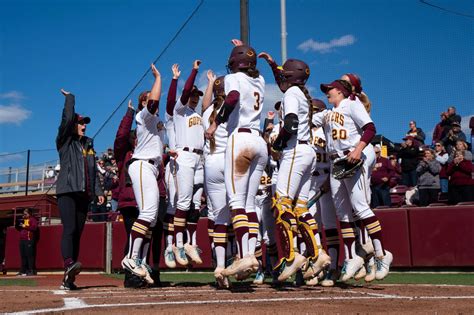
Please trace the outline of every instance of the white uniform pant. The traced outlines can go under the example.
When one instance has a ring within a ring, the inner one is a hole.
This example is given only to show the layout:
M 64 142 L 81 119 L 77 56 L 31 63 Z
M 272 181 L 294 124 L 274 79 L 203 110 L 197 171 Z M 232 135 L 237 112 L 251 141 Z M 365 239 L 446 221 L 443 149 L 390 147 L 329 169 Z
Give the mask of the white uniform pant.
M 159 200 L 159 191 L 157 181 L 158 174 L 159 172 L 156 166 L 152 165 L 147 161 L 137 160 L 129 165 L 128 172 L 132 182 L 132 186 L 137 204 L 139 209 L 139 214 L 138 219 L 143 220 L 150 223 L 150 227 L 154 227 L 156 223 L 157 219 Z
M 228 225 L 230 222 L 230 213 L 228 205 L 225 184 L 224 170 L 225 160 L 225 153 L 221 153 L 217 154 L 210 154 L 206 156 L 204 168 L 204 173 L 207 197 L 211 206 L 208 206 L 210 219 L 212 217 L 215 223 L 219 225 Z
M 287 197 L 293 200 L 297 198 L 304 201 L 308 201 L 311 184 L 311 177 L 316 165 L 316 161 L 313 148 L 307 144 L 297 144 L 295 147 L 284 150 L 282 153 L 276 186 L 276 191 L 280 197 Z
M 310 208 L 310 213 L 314 216 L 317 221 L 319 225 L 323 225 L 325 229 L 337 229 L 337 221 L 336 210 L 332 198 L 331 191 L 322 194 L 318 201 Z M 310 199 L 319 191 L 330 175 L 323 172 L 323 170 L 320 170 L 320 174 L 317 176 L 312 176 L 312 186 L 310 194 Z
M 176 171 L 176 164 L 175 159 L 171 158 L 165 169 L 165 182 L 167 190 L 168 203 L 167 208 L 167 213 L 174 216 L 176 208 L 177 199 L 176 184 L 177 186 Z
M 354 219 L 353 214 L 360 219 L 364 219 L 373 216 L 374 214 L 370 207 L 370 186 L 368 186 L 367 174 L 369 165 L 365 165 L 367 162 L 367 157 L 364 150 L 362 153 L 362 157 L 364 160 L 364 166 L 362 167 L 351 177 L 339 180 L 330 175 L 330 181 L 332 196 L 339 220 L 343 222 L 352 222 Z M 331 174 L 333 173 L 333 165 L 331 162 Z
M 204 183 L 204 163 L 201 155 L 195 174 L 194 178 L 193 195 L 192 201 L 194 205 L 194 209 L 196 210 L 200 210 L 202 202 L 201 203 L 201 198 L 203 193 Z
M 244 132 L 235 132 L 229 138 L 225 155 L 225 176 L 226 188 L 229 199 L 229 205 L 231 209 L 245 209 L 247 213 L 255 212 L 255 198 L 263 171 L 267 163 L 268 157 L 267 146 L 263 138 L 260 136 L 258 131 L 252 130 L 252 133 Z
M 178 149 L 178 156 L 175 161 L 176 161 L 176 181 L 177 201 L 176 208 L 185 211 L 189 211 L 194 192 L 193 194 L 195 175 L 198 169 L 200 161 L 200 155 L 192 152 L 184 151 L 182 149 Z

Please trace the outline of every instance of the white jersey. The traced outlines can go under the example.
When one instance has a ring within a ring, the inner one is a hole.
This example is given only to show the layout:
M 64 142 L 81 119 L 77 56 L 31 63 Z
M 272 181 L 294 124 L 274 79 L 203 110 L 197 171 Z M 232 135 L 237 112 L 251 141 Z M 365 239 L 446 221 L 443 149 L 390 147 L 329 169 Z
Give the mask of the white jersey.
M 204 129 L 202 124 L 202 120 L 201 116 L 188 106 L 182 104 L 180 98 L 176 104 L 174 110 L 174 117 L 173 117 L 175 128 L 176 148 L 180 148 L 189 147 L 189 148 L 202 150 L 204 146 Z
M 240 97 L 238 102 L 229 117 L 227 124 L 228 133 L 231 134 L 238 128 L 247 128 L 256 130 L 260 130 L 260 125 L 261 113 L 264 100 L 264 93 L 265 81 L 261 75 L 257 78 L 253 78 L 241 72 L 230 74 L 225 76 L 225 91 L 226 95 L 233 90 L 240 92 Z
M 168 141 L 169 149 L 171 150 L 175 150 L 176 148 L 176 141 L 175 128 L 173 118 L 174 117 L 165 112 L 165 125 L 166 133 Z
M 353 149 L 360 141 L 361 136 L 363 132 L 362 127 L 369 123 L 373 122 L 362 103 L 359 101 L 353 101 L 349 99 L 345 99 L 340 102 L 339 106 L 313 115 L 313 124 L 318 127 L 324 126 L 324 128 L 326 135 L 328 153 L 338 153 L 341 157 L 344 151 Z
M 316 154 L 316 169 L 319 170 L 325 169 L 329 169 L 330 166 L 328 156 L 326 149 L 326 137 L 324 131 L 322 127 L 318 128 L 313 128 L 312 135 L 311 144 Z
M 159 133 L 157 125 L 160 120 L 158 115 L 153 115 L 149 112 L 147 107 L 144 107 L 141 111 L 137 113 L 135 118 L 137 125 L 136 131 L 137 141 L 137 145 L 131 158 L 146 160 L 152 160 L 157 161 L 161 160 L 163 149 L 163 145 Z
M 228 139 L 227 124 L 222 122 L 217 128 L 214 134 L 215 144 L 215 150 L 213 154 L 225 153 L 226 148 Z M 210 127 L 209 119 L 213 111 L 214 107 L 212 105 L 207 108 L 202 117 L 203 121 L 203 126 L 206 131 Z M 210 154 L 210 141 L 206 138 L 204 148 L 204 154 L 206 155 Z
M 296 115 L 299 121 L 298 126 L 297 136 L 291 138 L 288 142 L 288 146 L 296 144 L 296 140 L 305 141 L 310 141 L 310 131 L 308 113 L 309 110 L 308 101 L 304 94 L 299 87 L 293 86 L 288 89 L 285 93 L 282 100 L 282 116 L 285 117 L 289 114 L 292 113 Z

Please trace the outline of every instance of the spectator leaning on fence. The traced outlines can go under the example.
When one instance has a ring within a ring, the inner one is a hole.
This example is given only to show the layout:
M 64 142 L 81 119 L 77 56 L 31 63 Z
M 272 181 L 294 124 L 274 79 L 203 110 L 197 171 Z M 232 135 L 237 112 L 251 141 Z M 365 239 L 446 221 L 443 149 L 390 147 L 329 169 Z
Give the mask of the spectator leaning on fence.
M 56 141 L 57 148 L 60 160 L 60 169 L 56 185 L 57 201 L 63 227 L 61 242 L 61 249 L 65 269 L 63 282 L 60 288 L 66 290 L 77 289 L 74 281 L 82 266 L 78 261 L 80 240 L 87 216 L 89 203 L 97 196 L 100 204 L 104 202 L 104 198 L 97 174 L 96 160 L 92 139 L 85 136 L 86 126 L 90 121 L 90 117 L 83 117 L 75 112 L 75 97 L 71 93 L 61 90 L 66 99 Z
M 23 210 L 23 216 L 21 220 L 18 220 L 18 224 L 16 227 L 20 232 L 20 240 L 19 247 L 21 259 L 21 267 L 20 271 L 18 275 L 26 276 L 35 275 L 36 273 L 35 261 L 36 255 L 36 238 L 38 226 L 38 222 L 36 218 L 32 215 L 32 211 L 28 208 Z
M 446 170 L 448 163 L 449 156 L 441 142 L 436 142 L 435 145 L 435 159 L 440 163 L 441 167 L 440 174 L 439 173 L 440 179 L 440 187 L 441 193 L 446 194 L 448 191 L 448 177 L 446 173 Z
M 435 154 L 433 150 L 429 149 L 425 149 L 423 158 L 418 165 L 416 170 L 418 178 L 419 202 L 420 206 L 426 206 L 434 202 L 438 202 L 438 194 L 440 190 L 440 186 L 439 173 L 441 169 L 441 165 L 435 158 Z
M 391 206 L 390 189 L 390 180 L 393 175 L 394 171 L 390 164 L 389 160 L 381 156 L 381 150 L 380 145 L 375 145 L 374 150 L 376 154 L 376 160 L 375 165 L 372 171 L 371 181 L 372 195 L 371 201 L 372 201 L 371 207 L 374 208 L 380 206 Z
M 448 176 L 450 176 L 449 182 L 448 199 L 449 204 L 456 204 L 460 202 L 470 201 L 474 201 L 474 181 L 472 177 L 473 167 L 471 160 L 466 160 L 464 152 L 460 150 L 456 152 L 453 161 L 449 163 L 446 171 Z
M 417 146 L 424 144 L 425 137 L 425 133 L 423 132 L 421 128 L 417 128 L 416 123 L 416 122 L 412 120 L 412 121 L 409 122 L 409 129 L 406 135 L 406 137 L 411 136 L 414 138 L 414 141 Z
M 403 139 L 405 142 L 401 144 L 401 148 L 398 153 L 398 156 L 401 160 L 402 180 L 402 184 L 407 186 L 412 187 L 416 186 L 417 182 L 417 177 L 416 170 L 418 163 L 418 159 L 419 151 L 418 147 L 414 143 L 414 139 L 412 136 L 408 136 Z

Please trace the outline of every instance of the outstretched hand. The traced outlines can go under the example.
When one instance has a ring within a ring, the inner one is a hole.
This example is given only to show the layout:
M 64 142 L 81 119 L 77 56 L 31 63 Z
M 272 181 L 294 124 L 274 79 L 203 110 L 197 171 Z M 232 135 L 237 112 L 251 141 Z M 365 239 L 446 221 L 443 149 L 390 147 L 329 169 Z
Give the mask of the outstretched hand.
M 128 108 L 134 110 L 135 110 L 135 109 L 132 103 L 132 102 L 131 98 L 128 103 Z
M 261 58 L 265 59 L 268 63 L 270 63 L 274 62 L 274 60 L 271 55 L 265 52 L 262 52 L 258 54 L 258 57 Z
M 217 77 L 216 76 L 212 70 L 208 70 L 207 73 L 207 77 L 209 82 L 213 82 L 215 81 Z
M 160 73 L 154 64 L 151 64 L 151 69 L 154 77 L 156 78 L 160 77 Z
M 241 46 L 245 44 L 240 40 L 238 39 L 232 39 L 231 42 L 234 46 Z
M 198 70 L 200 65 L 202 62 L 199 60 L 195 60 L 193 63 L 193 68 L 197 70 Z
M 179 69 L 179 64 L 173 64 L 172 68 L 173 78 L 174 79 L 178 79 L 180 77 L 181 71 Z
M 72 93 L 69 93 L 71 92 L 66 91 L 63 89 L 60 90 L 63 95 L 66 96 Z

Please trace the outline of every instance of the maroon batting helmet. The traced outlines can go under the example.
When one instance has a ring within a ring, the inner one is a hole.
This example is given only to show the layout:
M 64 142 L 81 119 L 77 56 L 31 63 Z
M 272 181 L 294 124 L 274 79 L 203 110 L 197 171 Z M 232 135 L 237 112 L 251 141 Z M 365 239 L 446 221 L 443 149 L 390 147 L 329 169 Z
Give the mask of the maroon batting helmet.
M 255 69 L 257 62 L 257 56 L 256 52 L 252 47 L 245 45 L 240 45 L 242 46 L 237 46 L 233 48 L 229 57 L 228 62 L 228 68 L 234 73 L 240 70 L 251 69 Z
M 318 99 L 312 99 L 311 102 L 311 106 L 314 111 L 319 112 L 326 109 L 327 108 L 325 103 L 322 100 Z
M 305 84 L 310 74 L 310 70 L 307 64 L 301 60 L 293 59 L 289 59 L 284 63 L 283 68 L 282 74 L 287 82 L 291 84 Z

